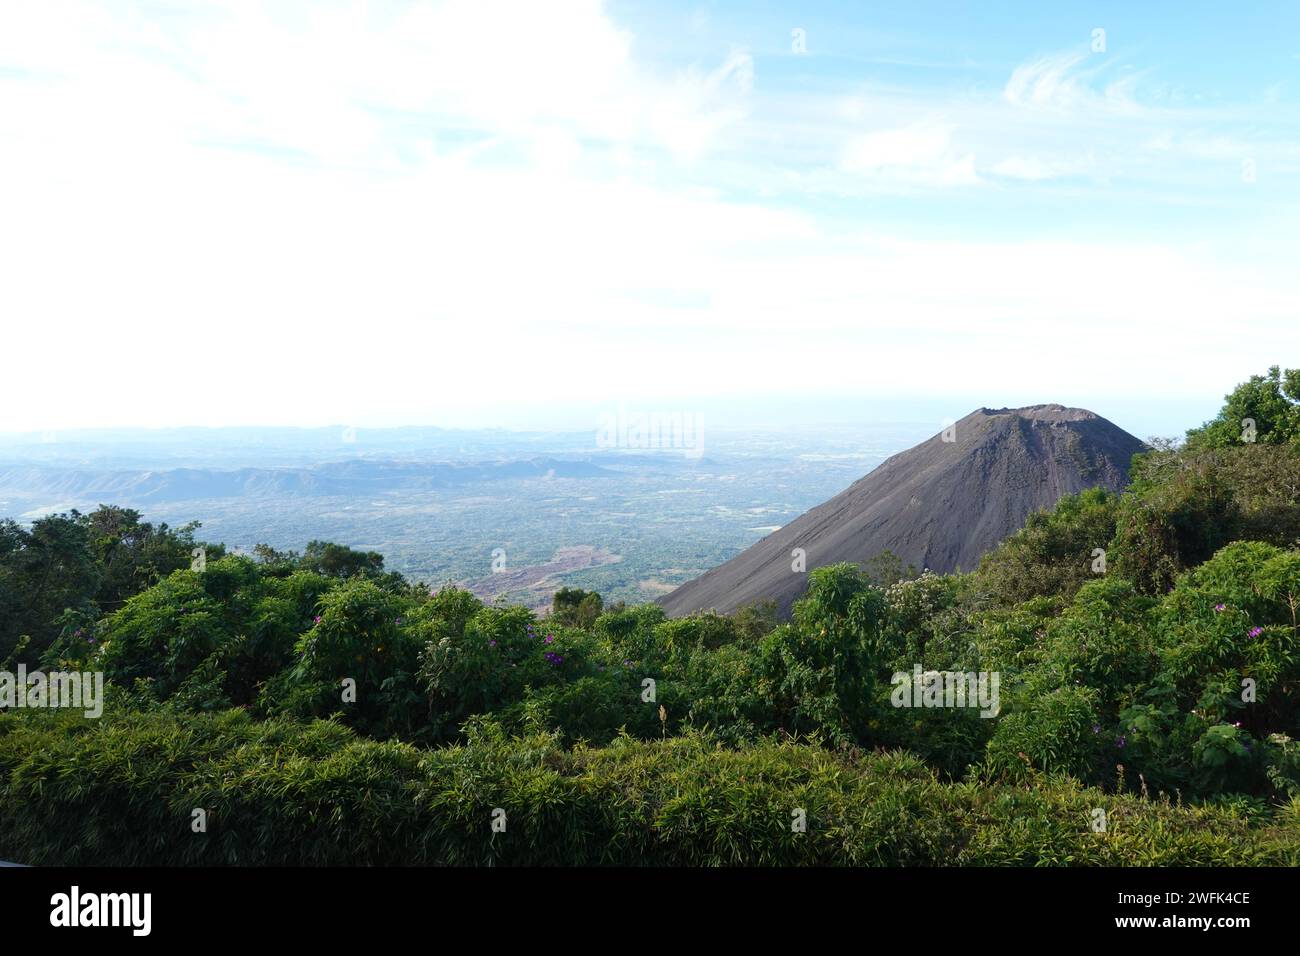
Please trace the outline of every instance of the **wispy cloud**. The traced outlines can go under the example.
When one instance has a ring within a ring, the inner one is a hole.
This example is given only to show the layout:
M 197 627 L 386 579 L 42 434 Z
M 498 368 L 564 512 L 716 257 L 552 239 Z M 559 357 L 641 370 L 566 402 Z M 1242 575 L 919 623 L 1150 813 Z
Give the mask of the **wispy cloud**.
M 1139 76 L 1132 74 L 1118 77 L 1108 76 L 1114 72 L 1113 61 L 1087 53 L 1068 51 L 1032 58 L 1014 69 L 1003 91 L 1003 98 L 1014 107 L 1070 113 L 1085 112 L 1132 116 L 1140 115 L 1141 108 L 1134 97 Z

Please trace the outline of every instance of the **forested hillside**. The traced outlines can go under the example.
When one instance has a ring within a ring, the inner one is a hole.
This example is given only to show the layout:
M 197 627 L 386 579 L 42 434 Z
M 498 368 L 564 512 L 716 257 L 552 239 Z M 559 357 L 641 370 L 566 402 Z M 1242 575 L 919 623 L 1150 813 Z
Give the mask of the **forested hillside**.
M 1069 494 L 963 575 L 904 572 L 886 556 L 864 568 L 845 563 L 815 570 L 787 621 L 765 605 L 669 620 L 658 606 L 606 606 L 597 594 L 566 588 L 544 618 L 522 607 L 489 606 L 460 588 L 430 589 L 384 570 L 382 556 L 315 541 L 301 551 L 235 556 L 196 538 L 197 528 L 152 527 L 136 513 L 112 508 L 0 525 L 0 666 L 104 672 L 110 688 L 103 718 L 31 707 L 0 713 L 0 857 L 35 864 L 153 863 L 1102 864 L 1300 864 L 1300 372 L 1273 369 L 1234 390 L 1217 419 L 1135 460 L 1127 489 Z M 965 706 L 900 706 L 896 675 L 931 671 L 998 674 L 1001 696 L 995 717 Z M 201 834 L 190 825 L 200 807 L 209 823 Z

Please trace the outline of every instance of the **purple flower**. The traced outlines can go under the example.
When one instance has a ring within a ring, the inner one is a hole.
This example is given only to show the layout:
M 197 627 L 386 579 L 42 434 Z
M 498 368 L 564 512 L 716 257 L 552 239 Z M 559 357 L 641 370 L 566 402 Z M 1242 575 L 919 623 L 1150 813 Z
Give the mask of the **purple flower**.
M 544 640 L 544 643 L 549 644 L 554 642 L 554 635 L 547 635 Z
M 1122 735 L 1116 739 L 1116 747 L 1123 749 L 1126 745 L 1126 737 Z
M 318 624 L 320 623 L 322 619 L 321 616 L 317 615 L 314 619 L 313 623 Z
M 1100 724 L 1094 724 L 1092 729 L 1094 734 L 1099 734 L 1101 730 Z
M 489 642 L 489 646 L 491 647 L 495 647 L 498 643 L 494 640 L 490 640 Z
M 550 663 L 555 666 L 558 666 L 563 663 L 564 658 L 559 654 L 552 652 L 546 652 L 543 657 Z
M 631 667 L 633 663 L 633 662 L 629 660 L 625 660 L 622 665 L 626 667 Z
M 1226 609 L 1226 605 L 1222 603 L 1218 603 L 1220 604 L 1216 604 L 1214 608 L 1216 612 L 1221 612 Z
M 1248 633 L 1248 637 L 1254 638 L 1258 637 L 1262 635 L 1263 631 L 1262 627 L 1256 626 L 1251 629 Z

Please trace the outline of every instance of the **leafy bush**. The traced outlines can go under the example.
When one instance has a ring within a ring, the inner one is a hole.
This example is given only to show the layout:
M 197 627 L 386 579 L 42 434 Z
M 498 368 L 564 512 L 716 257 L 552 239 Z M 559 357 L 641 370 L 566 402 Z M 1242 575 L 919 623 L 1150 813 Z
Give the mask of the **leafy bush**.
M 987 765 L 995 772 L 1015 778 L 1022 778 L 1032 769 L 1069 774 L 1081 778 L 1095 778 L 1095 769 L 1109 740 L 1103 737 L 1096 690 L 1085 687 L 1059 687 L 1044 693 L 1025 690 L 1016 696 L 1014 706 L 1000 720 L 987 748 Z
M 1231 805 L 1190 807 L 1085 789 L 1067 779 L 1035 777 L 1033 788 L 972 783 L 942 785 L 919 759 L 902 753 L 835 753 L 816 746 L 768 740 L 726 750 L 696 732 L 658 742 L 618 738 L 604 748 L 565 748 L 550 734 L 511 737 L 492 722 L 470 722 L 466 743 L 431 750 L 367 740 L 334 722 L 257 721 L 240 711 L 193 716 L 141 711 L 118 699 L 99 723 L 65 713 L 33 712 L 0 715 L 0 855 L 36 865 L 692 865 L 1296 865 L 1300 860 L 1300 815 L 1291 804 L 1262 817 Z M 1095 807 L 1108 813 L 1107 833 L 1090 829 Z M 206 810 L 207 832 L 192 831 L 194 808 Z M 504 812 L 505 831 L 491 829 L 497 810 Z
M 1255 428 L 1254 442 L 1274 444 L 1300 442 L 1300 369 L 1282 371 L 1279 366 L 1272 366 L 1264 376 L 1255 375 L 1225 396 L 1225 404 L 1216 418 L 1199 427 L 1188 431 L 1188 442 L 1195 447 L 1223 447 L 1241 443 L 1246 420 L 1253 421 Z
M 1158 594 L 1168 591 L 1179 572 L 1197 566 L 1227 544 L 1239 540 L 1255 540 L 1293 548 L 1300 542 L 1300 445 L 1258 444 L 1156 451 L 1136 458 L 1130 488 L 1120 501 L 1112 547 L 1115 570 L 1134 581 L 1145 593 Z
M 982 559 L 975 577 L 976 585 L 1004 604 L 1016 604 L 1037 596 L 1052 596 L 1068 601 L 1083 584 L 1095 578 L 1096 549 L 1107 549 L 1115 533 L 1119 496 L 1099 487 L 1062 497 L 1051 510 L 1035 513 L 1027 519 L 1025 526 Z
M 568 624 L 586 628 L 591 626 L 603 611 L 603 600 L 598 593 L 576 588 L 562 587 L 553 594 L 551 620 L 558 624 Z
M 153 587 L 129 599 L 121 609 L 106 618 L 100 628 L 102 653 L 100 664 L 110 680 L 126 684 L 141 678 L 155 681 L 164 694 L 178 687 L 196 667 L 234 638 L 238 609 L 229 599 L 235 595 L 226 593 L 232 583 L 231 576 L 221 575 L 212 579 L 223 596 L 215 596 L 208 591 L 204 575 L 187 569 L 174 572 Z M 218 575 L 221 561 L 209 566 Z M 236 558 L 225 558 L 222 562 L 237 562 Z
M 332 713 L 346 713 L 350 721 L 380 736 L 401 731 L 411 735 L 419 718 L 420 697 L 416 684 L 416 672 L 421 645 L 414 628 L 404 621 L 412 609 L 409 600 L 360 575 L 329 589 L 319 600 L 319 613 L 297 642 L 298 661 L 262 693 L 262 703 L 269 713 L 283 712 L 323 716 Z M 341 704 L 354 704 L 347 711 Z

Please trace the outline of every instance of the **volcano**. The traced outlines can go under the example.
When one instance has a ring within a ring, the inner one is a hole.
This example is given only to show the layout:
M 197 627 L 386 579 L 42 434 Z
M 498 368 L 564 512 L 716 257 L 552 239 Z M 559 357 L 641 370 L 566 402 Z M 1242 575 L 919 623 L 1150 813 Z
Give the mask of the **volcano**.
M 1030 513 L 1052 508 L 1061 496 L 1096 486 L 1118 491 L 1126 485 L 1131 456 L 1147 448 L 1142 441 L 1089 410 L 1046 404 L 1020 408 L 978 409 L 924 442 L 890 458 L 835 497 L 814 508 L 726 562 L 658 599 L 670 617 L 712 609 L 724 614 L 757 601 L 773 599 L 784 616 L 806 588 L 807 574 L 794 569 L 801 562 L 806 570 L 843 561 L 863 563 L 889 551 L 908 564 L 942 573 L 973 570 L 983 555 L 1023 526 Z

